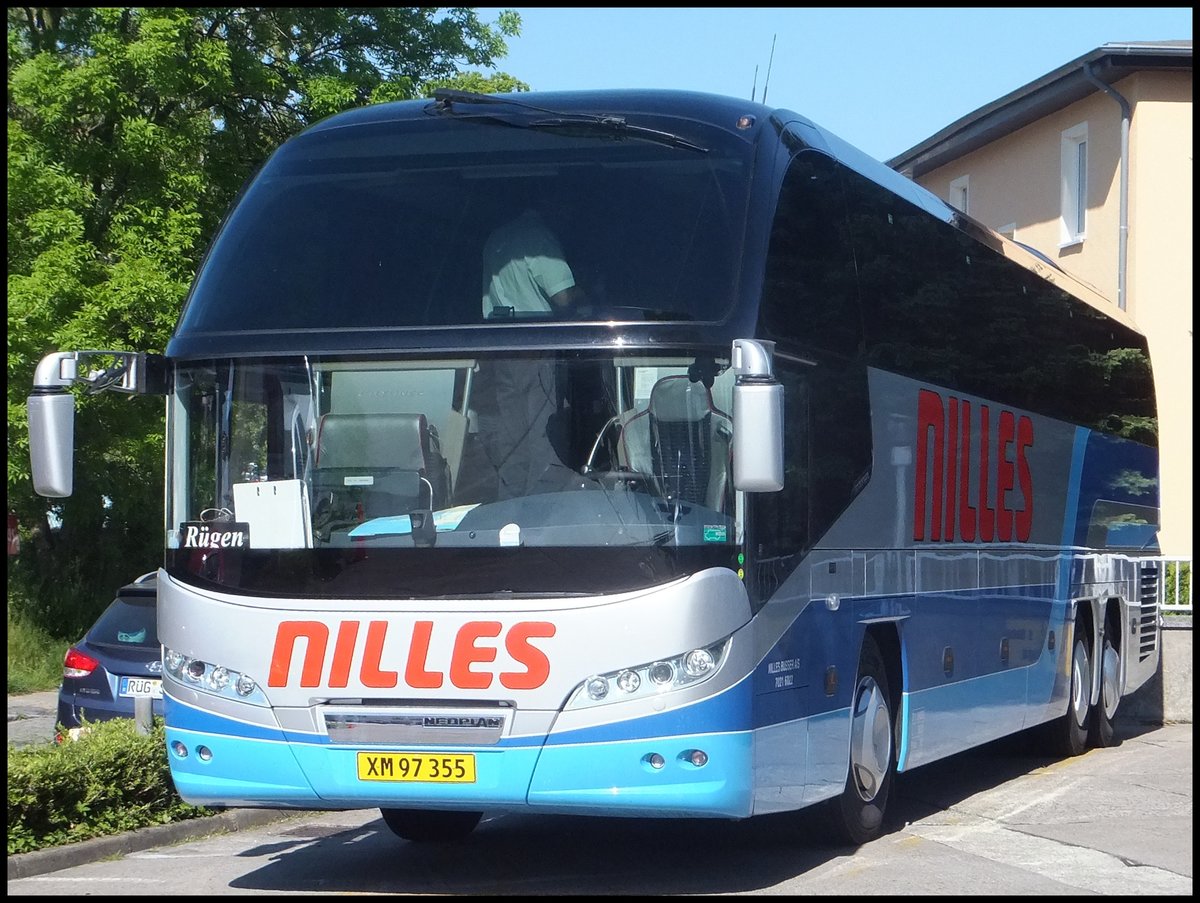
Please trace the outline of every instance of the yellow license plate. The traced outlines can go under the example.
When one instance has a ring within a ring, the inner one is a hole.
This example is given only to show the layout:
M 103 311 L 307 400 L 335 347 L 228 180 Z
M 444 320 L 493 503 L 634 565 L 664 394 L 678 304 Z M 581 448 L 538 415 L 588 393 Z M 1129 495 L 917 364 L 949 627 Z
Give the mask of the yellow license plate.
M 363 781 L 473 783 L 476 779 L 474 754 L 442 754 L 395 752 L 370 752 L 358 751 L 357 756 L 357 777 Z

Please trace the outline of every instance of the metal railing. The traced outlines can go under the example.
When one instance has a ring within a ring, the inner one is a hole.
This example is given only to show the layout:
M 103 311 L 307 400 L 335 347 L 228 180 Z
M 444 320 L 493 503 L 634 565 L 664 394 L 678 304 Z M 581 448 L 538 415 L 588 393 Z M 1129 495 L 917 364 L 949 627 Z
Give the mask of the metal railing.
M 1160 563 L 1162 567 L 1158 591 L 1159 610 L 1163 613 L 1192 613 L 1191 558 L 1173 558 L 1164 556 L 1151 559 Z

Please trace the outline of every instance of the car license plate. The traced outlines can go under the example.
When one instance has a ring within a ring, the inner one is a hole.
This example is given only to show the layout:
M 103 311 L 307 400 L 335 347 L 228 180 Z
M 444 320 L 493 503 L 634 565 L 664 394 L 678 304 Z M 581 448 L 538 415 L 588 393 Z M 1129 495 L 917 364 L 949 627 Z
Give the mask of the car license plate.
M 126 677 L 121 677 L 119 684 L 119 696 L 124 697 L 161 699 L 163 696 L 162 681 L 157 679 Z
M 396 752 L 369 752 L 359 751 L 357 755 L 357 776 L 362 781 L 474 783 L 476 779 L 474 754 L 439 754 Z

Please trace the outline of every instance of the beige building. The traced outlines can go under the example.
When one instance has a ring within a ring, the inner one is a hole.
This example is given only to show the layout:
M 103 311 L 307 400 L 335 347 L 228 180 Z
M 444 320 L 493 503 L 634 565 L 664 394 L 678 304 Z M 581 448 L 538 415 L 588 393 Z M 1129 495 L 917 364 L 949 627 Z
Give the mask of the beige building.
M 1161 548 L 1166 557 L 1192 557 L 1193 484 L 1192 295 L 1192 41 L 1106 44 L 962 118 L 921 143 L 885 162 L 984 224 L 1036 250 L 1128 312 L 1148 337 L 1158 397 L 1162 511 Z

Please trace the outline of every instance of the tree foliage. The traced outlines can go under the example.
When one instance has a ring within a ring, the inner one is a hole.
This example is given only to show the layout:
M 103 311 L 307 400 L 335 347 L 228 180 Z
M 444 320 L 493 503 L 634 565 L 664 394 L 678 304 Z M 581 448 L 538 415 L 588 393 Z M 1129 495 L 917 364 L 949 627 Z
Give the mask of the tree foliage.
M 518 14 L 506 10 L 490 25 L 469 8 L 17 8 L 8 8 L 8 497 L 25 533 L 21 556 L 10 569 L 10 600 L 60 636 L 84 629 L 117 586 L 158 565 L 162 548 L 163 406 L 150 399 L 100 395 L 77 398 L 75 493 L 52 506 L 54 530 L 46 518 L 48 502 L 32 493 L 25 402 L 36 362 L 49 351 L 89 349 L 164 350 L 201 256 L 241 185 L 281 142 L 316 120 L 351 107 L 430 95 L 440 85 L 487 91 L 521 91 L 529 86 L 493 68 L 521 27 Z

